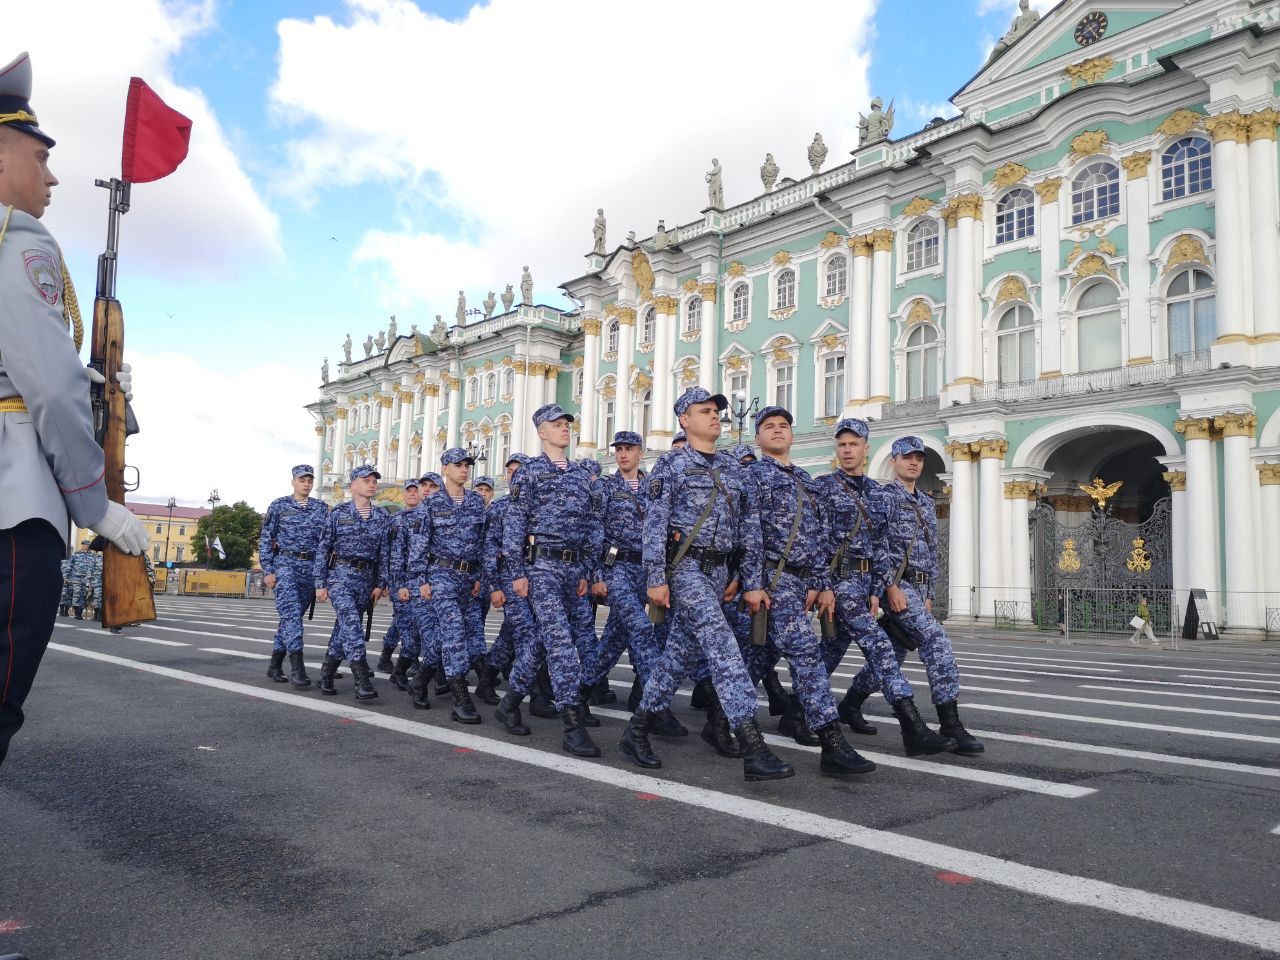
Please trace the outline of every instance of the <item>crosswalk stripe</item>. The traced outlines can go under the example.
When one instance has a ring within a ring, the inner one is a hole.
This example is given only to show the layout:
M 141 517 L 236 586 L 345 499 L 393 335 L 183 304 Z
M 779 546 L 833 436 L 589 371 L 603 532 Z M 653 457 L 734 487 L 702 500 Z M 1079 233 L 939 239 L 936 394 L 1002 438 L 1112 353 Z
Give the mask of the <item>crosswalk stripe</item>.
M 965 710 L 979 710 L 1081 723 L 1172 733 L 1185 736 L 1193 736 L 1273 745 L 1280 744 L 1280 738 L 1276 737 L 1156 724 L 1134 721 L 1042 711 L 991 704 L 984 704 L 970 701 L 965 703 Z
M 1114 687 L 1098 685 L 1082 684 L 1078 688 L 1112 692 L 1200 699 L 1244 703 L 1253 703 L 1280 706 L 1280 701 L 1257 698 L 1251 698 L 1231 697 L 1218 695 L 1189 693 L 1176 691 L 1141 689 L 1124 687 Z M 1275 692 L 1280 695 L 1280 690 Z
M 967 693 L 984 693 L 1096 705 L 1113 706 L 1154 711 L 1184 713 L 1209 716 L 1267 721 L 1280 721 L 1280 714 L 1259 714 L 1223 711 L 1163 704 L 1139 703 L 1124 701 L 1025 691 L 1018 691 L 969 685 L 965 688 Z

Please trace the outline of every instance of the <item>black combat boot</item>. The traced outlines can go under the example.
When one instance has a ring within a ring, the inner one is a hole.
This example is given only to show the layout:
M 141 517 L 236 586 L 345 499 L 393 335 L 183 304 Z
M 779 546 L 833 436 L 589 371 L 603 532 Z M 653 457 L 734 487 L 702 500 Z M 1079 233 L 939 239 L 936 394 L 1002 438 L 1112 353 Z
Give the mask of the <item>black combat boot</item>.
M 618 697 L 613 691 L 611 687 L 608 675 L 606 675 L 593 687 L 589 701 L 590 705 L 609 705 L 617 703 Z
M 932 731 L 922 719 L 912 698 L 906 698 L 894 704 L 892 709 L 900 725 L 906 755 L 910 757 L 922 754 L 933 754 L 956 749 L 956 741 Z
M 68 605 L 62 605 L 59 610 L 59 615 L 63 617 L 68 617 L 70 614 L 70 609 Z
M 662 762 L 654 755 L 649 739 L 649 735 L 653 726 L 654 713 L 640 712 L 633 715 L 629 722 L 619 746 L 621 753 L 631 759 L 640 767 L 650 769 L 661 768 Z
M 821 742 L 820 770 L 824 775 L 841 776 L 870 773 L 876 769 L 876 765 L 856 752 L 843 737 L 838 719 L 815 731 Z
M 318 690 L 322 695 L 333 696 L 337 693 L 334 681 L 339 662 L 336 658 L 327 655 L 322 663 Z
M 374 668 L 374 671 L 389 674 L 393 672 L 392 652 L 392 648 L 383 647 L 381 654 Z
M 523 723 L 520 706 L 524 696 L 509 690 L 501 699 L 495 712 L 495 717 L 508 733 L 515 736 L 529 736 L 531 732 L 529 727 Z
M 735 759 L 741 758 L 743 754 L 733 735 L 727 718 L 713 691 L 706 722 L 701 732 L 702 739 L 723 757 Z
M 355 698 L 360 701 L 376 699 L 378 695 L 372 683 L 372 675 L 367 661 L 363 656 L 350 662 L 354 688 Z
M 289 682 L 283 672 L 282 666 L 286 651 L 282 649 L 280 650 L 273 650 L 267 672 L 267 676 L 272 682 L 281 683 Z
M 690 705 L 693 709 L 708 709 L 714 696 L 714 688 L 710 679 L 705 679 L 696 682 L 691 692 Z
M 545 663 L 537 673 L 530 693 L 529 702 L 530 711 L 533 716 L 541 718 L 555 718 L 560 714 L 554 707 L 549 676 Z
M 688 736 L 688 730 L 678 719 L 668 707 L 664 709 L 650 714 L 652 731 L 653 735 L 665 738 L 679 738 Z
M 748 782 L 781 779 L 794 776 L 795 768 L 776 756 L 766 744 L 755 718 L 750 718 L 742 723 L 736 730 L 744 760 L 744 777 Z
M 444 696 L 450 694 L 452 691 L 451 683 L 447 677 L 442 672 L 435 682 L 435 692 L 436 696 Z
M 469 725 L 478 724 L 482 721 L 468 690 L 467 677 L 463 676 L 449 680 L 453 702 L 451 717 L 454 721 Z
M 958 716 L 958 704 L 956 699 L 948 702 L 935 704 L 940 724 L 939 731 L 943 737 L 947 737 L 955 741 L 956 746 L 954 752 L 963 755 L 976 755 L 984 752 L 984 745 L 970 734 L 963 725 Z
M 601 725 L 601 721 L 590 713 L 589 703 L 592 687 L 581 684 L 579 692 L 580 700 L 581 722 L 584 727 L 597 728 Z
M 397 690 L 406 691 L 410 690 L 410 682 L 408 674 L 409 667 L 415 662 L 414 658 L 399 654 L 396 660 L 394 669 L 390 672 L 390 680 Z
M 627 705 L 628 711 L 634 714 L 638 709 L 643 698 L 644 688 L 638 674 L 634 679 L 628 698 Z
M 482 661 L 478 671 L 479 678 L 474 692 L 476 699 L 488 705 L 494 706 L 500 704 L 500 698 L 496 692 L 496 687 L 498 680 L 498 672 L 496 668 L 490 666 Z
M 564 750 L 575 756 L 593 758 L 601 756 L 601 751 L 588 734 L 582 720 L 583 704 L 571 704 L 565 706 L 562 712 L 564 727 L 564 733 L 562 744 Z
M 792 738 L 799 744 L 809 746 L 816 746 L 822 743 L 806 724 L 802 706 L 798 698 L 793 696 L 786 711 L 780 720 L 777 728 L 779 733 Z
M 78 620 L 82 620 L 84 607 L 74 607 L 74 618 Z
M 762 681 L 768 700 L 770 716 L 780 716 L 785 714 L 791 702 L 791 696 L 787 693 L 780 680 L 776 670 L 771 670 L 764 676 Z
M 289 681 L 294 688 L 305 688 L 311 686 L 312 682 L 306 672 L 302 650 L 288 652 L 290 668 Z
M 434 669 L 427 667 L 424 661 L 414 676 L 410 686 L 410 691 L 413 697 L 412 702 L 414 708 L 423 710 L 430 709 L 431 705 L 429 697 L 430 683 L 434 675 Z
M 854 733 L 865 735 L 874 735 L 878 733 L 878 728 L 866 720 L 861 711 L 862 706 L 869 694 L 860 694 L 850 688 L 844 697 L 838 705 L 838 712 L 840 720 L 847 724 Z

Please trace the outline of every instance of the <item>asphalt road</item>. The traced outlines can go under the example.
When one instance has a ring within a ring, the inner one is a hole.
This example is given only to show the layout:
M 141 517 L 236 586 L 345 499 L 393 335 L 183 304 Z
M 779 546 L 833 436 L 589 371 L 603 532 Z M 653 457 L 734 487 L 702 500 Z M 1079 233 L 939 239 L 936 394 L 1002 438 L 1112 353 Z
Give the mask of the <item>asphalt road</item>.
M 907 760 L 884 702 L 875 705 L 880 735 L 851 739 L 880 769 L 853 782 L 819 776 L 816 753 L 776 737 L 774 746 L 800 770 L 788 781 L 747 785 L 739 762 L 720 759 L 696 737 L 701 721 L 682 694 L 675 707 L 693 734 L 681 741 L 654 741 L 665 767 L 647 776 L 617 755 L 626 714 L 600 707 L 602 760 L 579 761 L 561 752 L 559 721 L 532 720 L 532 738 L 506 737 L 486 706 L 478 728 L 450 723 L 447 699 L 420 713 L 381 676 L 377 701 L 356 706 L 348 677 L 331 699 L 265 681 L 274 610 L 264 602 L 160 598 L 161 620 L 117 636 L 61 619 L 29 703 L 29 719 L 0 775 L 0 952 L 23 951 L 33 960 L 223 958 L 814 958 L 1255 957 L 1280 952 L 1280 660 L 1261 647 L 1214 652 L 1083 648 L 978 638 L 958 640 L 965 718 L 988 747 L 984 757 Z M 332 619 L 320 609 L 307 632 L 307 661 L 318 668 Z M 851 657 L 834 679 L 840 691 L 859 664 Z M 632 675 L 624 665 L 613 676 L 624 700 Z

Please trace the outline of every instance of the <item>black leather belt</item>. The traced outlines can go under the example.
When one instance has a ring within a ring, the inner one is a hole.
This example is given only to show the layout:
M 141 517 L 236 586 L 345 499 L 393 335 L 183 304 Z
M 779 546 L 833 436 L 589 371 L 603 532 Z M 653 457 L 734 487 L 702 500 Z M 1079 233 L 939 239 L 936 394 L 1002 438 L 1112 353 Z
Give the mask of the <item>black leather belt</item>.
M 871 560 L 868 558 L 848 557 L 850 558 L 843 558 L 837 568 L 837 575 L 841 578 L 846 578 L 851 576 L 856 573 L 869 573 L 871 570 Z
M 533 555 L 535 559 L 540 558 L 549 558 L 557 560 L 564 563 L 576 563 L 579 559 L 580 555 L 580 551 L 568 549 L 564 549 L 541 546 L 537 546 L 533 548 Z
M 643 562 L 643 552 L 638 550 L 626 550 L 618 549 L 613 557 L 614 562 L 622 562 L 639 564 Z M 613 548 L 609 547 L 605 549 L 604 558 L 607 559 L 609 552 Z
M 930 580 L 929 575 L 925 572 L 915 568 L 907 567 L 904 571 L 902 577 L 902 581 L 913 583 L 919 585 L 927 586 Z
M 730 553 L 720 552 L 704 547 L 691 547 L 686 551 L 685 559 L 692 559 L 698 562 L 704 570 L 724 565 L 729 561 Z
M 478 563 L 452 559 L 443 557 L 429 557 L 428 564 L 442 567 L 447 569 L 466 574 L 474 572 L 478 567 Z
M 791 564 L 783 564 L 781 568 L 783 572 L 790 574 L 801 579 L 807 579 L 812 575 L 813 571 L 811 567 L 802 567 Z M 779 558 L 766 559 L 765 566 L 765 571 L 770 574 L 778 569 Z
M 276 553 L 290 558 L 305 561 L 313 561 L 315 557 L 315 552 L 294 551 L 282 548 L 278 548 Z
M 339 564 L 346 565 L 358 570 L 364 571 L 373 569 L 375 565 L 375 561 L 362 558 L 344 557 L 336 557 L 334 563 Z

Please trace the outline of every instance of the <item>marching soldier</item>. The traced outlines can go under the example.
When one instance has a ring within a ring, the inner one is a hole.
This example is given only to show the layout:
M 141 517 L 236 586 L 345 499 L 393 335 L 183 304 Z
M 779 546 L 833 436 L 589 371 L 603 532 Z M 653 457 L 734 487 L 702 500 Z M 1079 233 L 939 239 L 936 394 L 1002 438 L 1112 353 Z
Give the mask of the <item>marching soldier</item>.
M 311 685 L 303 660 L 303 616 L 315 597 L 313 585 L 315 562 L 319 543 L 326 524 L 328 509 L 322 501 L 309 497 L 314 485 L 314 467 L 303 464 L 292 468 L 292 494 L 275 499 L 269 507 L 261 529 L 258 552 L 265 586 L 273 590 L 279 621 L 267 674 L 269 679 L 278 683 L 290 682 L 294 687 L 305 688 Z M 286 654 L 289 660 L 290 676 L 284 677 L 283 664 Z
M 71 558 L 64 558 L 60 564 L 62 583 L 61 594 L 59 604 L 59 615 L 63 617 L 69 616 L 72 599 L 72 585 L 70 580 Z
M 8 664 L 0 691 L 0 764 L 24 718 L 22 709 L 54 628 L 61 587 L 59 571 L 71 522 L 92 529 L 129 554 L 141 554 L 149 542 L 143 524 L 123 506 L 107 500 L 103 452 L 95 441 L 89 394 L 91 379 L 78 354 L 82 334 L 78 315 L 66 307 L 74 301 L 59 246 L 39 221 L 58 182 L 47 165 L 54 142 L 39 126 L 30 104 L 32 73 L 25 52 L 0 71 L 0 491 L 0 611 L 6 611 L 8 628 L 0 631 L 0 663 Z M 125 370 L 117 378 L 127 397 L 131 390 Z
M 532 642 L 533 625 L 526 600 L 516 597 L 511 586 L 509 567 L 503 560 L 503 521 L 510 499 L 507 495 L 494 501 L 486 512 L 485 544 L 483 556 L 483 588 L 489 592 L 490 607 L 503 610 L 503 621 L 496 640 L 487 653 L 482 676 L 477 686 L 477 697 L 487 702 L 497 686 L 499 673 L 509 672 L 519 645 Z M 504 466 L 509 490 L 515 473 L 528 460 L 523 453 L 513 453 Z M 521 722 L 507 732 L 526 736 L 528 728 Z
M 822 652 L 827 673 L 832 675 L 842 661 L 851 641 L 856 642 L 866 658 L 865 677 L 852 683 L 838 707 L 839 716 L 856 734 L 875 735 L 878 729 L 864 719 L 861 709 L 869 693 L 864 688 L 882 690 L 900 725 L 906 753 L 910 756 L 935 753 L 954 748 L 954 742 L 933 732 L 920 717 L 914 701 L 912 687 L 901 670 L 892 642 L 876 622 L 879 609 L 879 595 L 892 573 L 877 565 L 877 546 L 884 529 L 875 498 L 880 485 L 864 475 L 869 433 L 865 420 L 849 417 L 836 423 L 835 434 L 837 471 L 817 479 L 829 524 L 831 560 L 828 567 L 830 595 L 821 599 L 821 606 L 829 612 L 834 604 L 834 630 L 824 629 Z
M 82 540 L 78 548 L 70 557 L 68 563 L 68 578 L 70 585 L 70 605 L 75 619 L 83 619 L 87 602 L 88 584 L 92 566 L 91 540 Z
M 387 536 L 390 518 L 386 510 L 371 503 L 380 475 L 371 465 L 363 464 L 350 471 L 350 499 L 330 509 L 318 546 L 313 571 L 317 602 L 331 602 L 335 612 L 335 622 L 321 672 L 319 691 L 325 695 L 336 695 L 334 681 L 339 665 L 344 657 L 350 663 L 357 701 L 377 698 L 366 656 L 366 636 L 362 622 L 370 608 L 386 591 L 389 566 Z
M 734 635 L 723 614 L 720 601 L 743 587 L 749 603 L 759 604 L 764 598 L 760 580 L 762 558 L 759 517 L 748 493 L 742 467 L 726 452 L 715 452 L 727 399 L 696 386 L 681 395 L 673 407 L 689 445 L 661 456 L 650 473 L 644 533 L 643 556 L 649 604 L 674 611 L 674 622 L 663 654 L 647 681 L 639 708 L 632 717 L 620 745 L 621 752 L 643 768 L 661 767 L 648 742 L 656 714 L 669 707 L 678 685 L 694 666 L 698 648 L 706 652 L 714 688 L 716 719 L 737 732 L 744 760 L 744 776 L 748 781 L 793 777 L 795 768 L 776 757 L 766 745 L 755 718 L 756 696 Z M 743 550 L 742 583 L 728 583 L 730 554 L 740 546 Z
M 482 578 L 478 592 L 468 601 L 468 605 L 475 608 L 475 613 L 469 613 L 465 619 L 467 626 L 467 645 L 471 668 L 476 673 L 477 679 L 475 690 L 476 699 L 491 706 L 500 702 L 493 688 L 496 683 L 496 676 L 491 677 L 487 665 L 488 646 L 485 630 L 490 607 L 490 592 Z M 495 482 L 491 476 L 479 476 L 472 484 L 472 491 L 480 496 L 484 507 L 486 532 L 489 519 L 489 513 L 494 496 Z M 482 530 L 480 562 L 483 566 L 483 542 L 486 534 Z
M 413 477 L 403 483 L 403 509 L 392 516 L 388 534 L 389 546 L 389 583 L 393 585 L 391 600 L 393 609 L 392 622 L 383 639 L 382 652 L 374 668 L 375 672 L 387 673 L 396 689 L 408 690 L 408 669 L 416 660 L 418 649 L 415 636 L 416 632 L 409 603 L 400 599 L 394 585 L 400 583 L 405 559 L 401 547 L 401 536 L 403 525 L 411 512 L 423 500 L 421 482 Z M 397 646 L 402 643 L 401 654 L 393 665 L 392 657 Z

